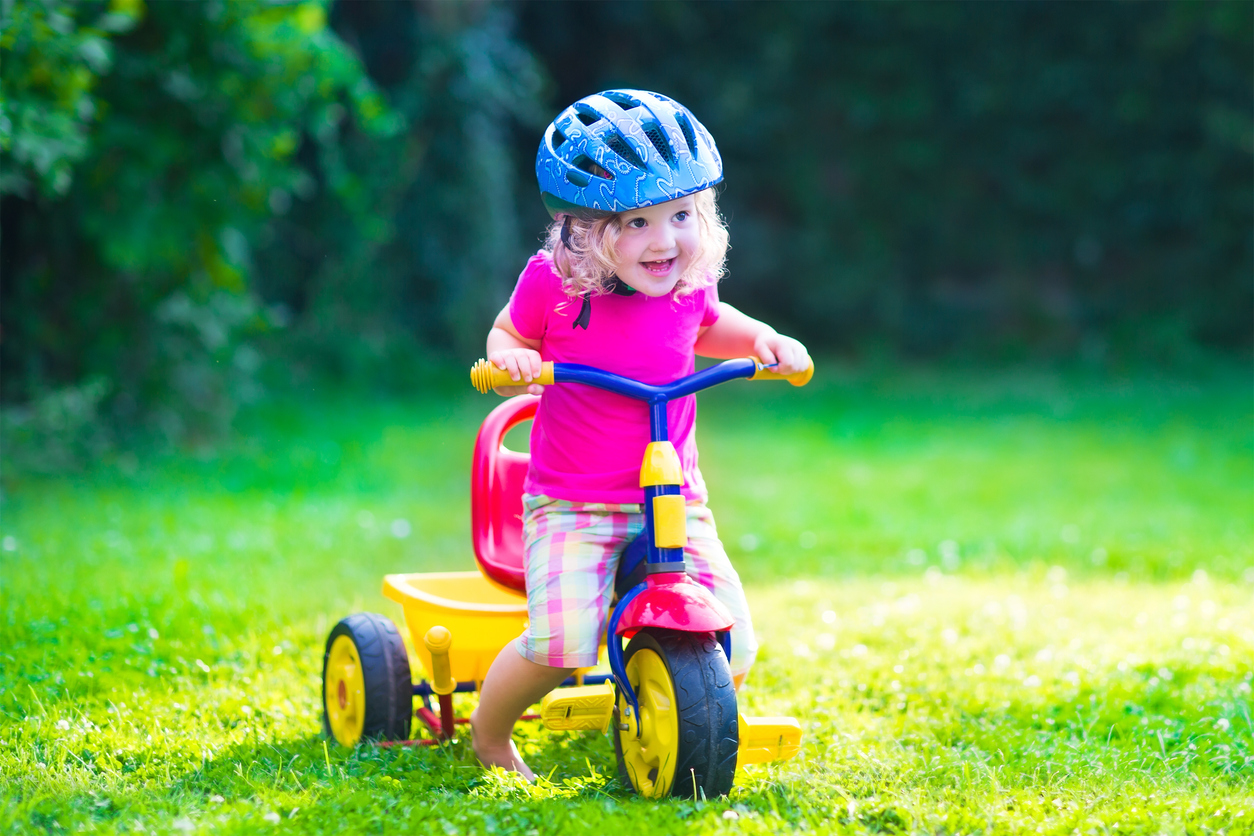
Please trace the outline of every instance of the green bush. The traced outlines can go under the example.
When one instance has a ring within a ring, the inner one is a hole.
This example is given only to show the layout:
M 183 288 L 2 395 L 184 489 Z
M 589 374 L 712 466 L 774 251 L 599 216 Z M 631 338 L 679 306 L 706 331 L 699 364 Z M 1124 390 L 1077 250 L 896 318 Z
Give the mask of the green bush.
M 169 3 L 38 1 L 0 4 L 0 405 L 30 415 L 36 403 L 101 379 L 97 439 L 136 434 L 182 444 L 220 436 L 237 409 L 268 386 L 307 389 L 329 379 L 405 390 L 417 384 L 425 355 L 470 359 L 548 219 L 536 197 L 531 161 L 542 129 L 561 106 L 598 89 L 621 85 L 659 89 L 690 105 L 717 137 L 728 170 L 722 200 L 732 228 L 731 275 L 722 297 L 829 352 L 1004 360 L 1077 358 L 1095 365 L 1185 363 L 1213 349 L 1249 355 L 1253 337 L 1254 207 L 1253 8 L 1249 3 L 1076 4 L 582 3 Z
M 725 297 L 821 345 L 850 351 L 878 347 L 912 356 L 1068 357 L 1159 362 L 1186 358 L 1196 345 L 1249 352 L 1254 301 L 1254 76 L 1254 6 L 1248 3 L 811 3 L 665 2 L 587 4 L 528 3 L 520 32 L 554 74 L 559 106 L 601 88 L 627 86 L 662 90 L 690 106 L 717 139 L 728 172 L 722 201 L 732 232 Z
M 266 238 L 271 217 L 296 200 L 352 194 L 356 178 L 339 159 L 343 121 L 383 143 L 404 124 L 379 96 L 353 53 L 327 29 L 323 5 L 123 3 L 111 12 L 103 4 L 44 1 L 4 5 L 5 177 L 4 399 L 11 403 L 36 399 L 86 378 L 109 380 L 109 410 L 121 425 L 184 440 L 216 434 L 256 390 L 257 352 L 248 341 L 277 324 L 255 293 L 255 248 Z

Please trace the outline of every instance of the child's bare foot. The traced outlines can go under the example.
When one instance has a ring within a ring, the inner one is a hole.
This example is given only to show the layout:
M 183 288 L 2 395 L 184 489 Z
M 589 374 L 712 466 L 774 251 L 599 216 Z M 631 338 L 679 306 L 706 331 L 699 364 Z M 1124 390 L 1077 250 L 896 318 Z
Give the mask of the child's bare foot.
M 536 776 L 522 759 L 510 738 L 515 724 L 528 707 L 538 702 L 575 670 L 538 664 L 526 659 L 515 645 L 506 645 L 492 663 L 480 691 L 480 700 L 470 718 L 472 748 L 482 764 L 489 769 L 497 767 L 517 773 L 530 783 Z
M 475 734 L 474 717 L 472 713 L 471 724 L 472 737 L 471 742 L 473 751 L 480 762 L 485 768 L 490 770 L 497 767 L 509 772 L 516 772 L 529 782 L 534 782 L 535 775 L 522 758 L 513 741 L 507 738 L 504 744 L 490 745 L 481 741 L 479 736 Z

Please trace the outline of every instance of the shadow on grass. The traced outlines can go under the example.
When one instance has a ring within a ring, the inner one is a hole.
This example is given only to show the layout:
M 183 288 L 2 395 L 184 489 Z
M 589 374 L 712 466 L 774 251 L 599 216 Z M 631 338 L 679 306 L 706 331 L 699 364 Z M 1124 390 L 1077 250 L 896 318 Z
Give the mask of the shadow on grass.
M 463 725 L 461 737 L 448 744 L 428 746 L 382 746 L 367 742 L 348 750 L 318 733 L 286 741 L 238 744 L 221 750 L 175 784 L 174 790 L 209 799 L 216 795 L 226 799 L 261 797 L 273 792 L 298 792 L 314 790 L 339 796 L 367 790 L 376 801 L 391 794 L 437 793 L 477 795 L 526 786 L 486 773 L 474 757 Z M 543 779 L 526 794 L 532 797 L 597 798 L 630 796 L 630 792 L 617 781 L 612 749 L 608 739 L 594 733 L 553 734 L 533 723 L 523 723 L 517 736 L 523 754 Z M 415 735 L 423 731 L 416 723 Z

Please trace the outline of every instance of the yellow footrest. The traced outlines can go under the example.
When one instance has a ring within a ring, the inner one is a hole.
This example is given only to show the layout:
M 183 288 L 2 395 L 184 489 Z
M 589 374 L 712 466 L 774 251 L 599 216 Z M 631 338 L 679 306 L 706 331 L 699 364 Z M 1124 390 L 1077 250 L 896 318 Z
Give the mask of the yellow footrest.
M 611 720 L 615 701 L 613 687 L 608 681 L 602 684 L 564 688 L 556 690 L 545 696 L 541 704 L 540 719 L 544 726 L 551 730 L 596 730 L 605 732 Z
M 739 746 L 736 765 L 741 766 L 748 764 L 787 760 L 795 756 L 801 748 L 802 730 L 796 719 L 787 717 L 747 717 L 741 713 L 739 717 Z

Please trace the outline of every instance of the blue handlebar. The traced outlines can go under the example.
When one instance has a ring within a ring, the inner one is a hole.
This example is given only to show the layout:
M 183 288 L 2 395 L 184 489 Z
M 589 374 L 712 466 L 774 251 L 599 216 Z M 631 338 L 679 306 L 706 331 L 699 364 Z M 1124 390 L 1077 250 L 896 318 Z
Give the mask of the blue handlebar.
M 647 402 L 650 407 L 650 433 L 652 441 L 668 441 L 668 433 L 666 404 L 670 401 L 734 379 L 751 377 L 757 371 L 757 364 L 750 358 L 739 358 L 726 361 L 682 378 L 666 385 L 658 386 L 644 383 L 582 364 L 553 363 L 554 381 L 581 383 Z
M 662 386 L 648 384 L 582 364 L 558 363 L 553 364 L 555 382 L 578 382 L 651 403 L 659 402 L 664 403 L 734 379 L 750 377 L 756 372 L 756 365 L 752 359 L 739 358 L 725 361 L 716 365 Z

